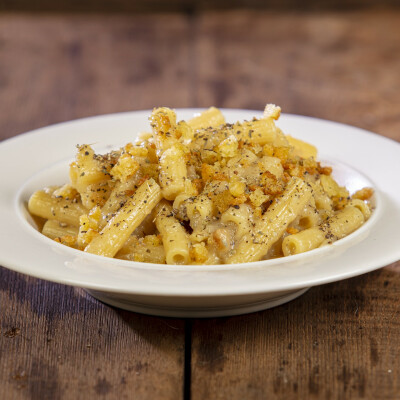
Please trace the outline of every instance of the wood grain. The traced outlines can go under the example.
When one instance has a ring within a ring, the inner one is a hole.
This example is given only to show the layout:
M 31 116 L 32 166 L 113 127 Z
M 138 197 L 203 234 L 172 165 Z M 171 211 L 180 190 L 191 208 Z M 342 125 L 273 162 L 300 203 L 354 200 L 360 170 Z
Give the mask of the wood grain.
M 25 131 L 63 121 L 94 115 L 143 109 L 151 109 L 156 106 L 187 107 L 192 102 L 191 79 L 189 64 L 192 53 L 188 21 L 180 15 L 170 15 L 129 17 L 119 16 L 54 16 L 0 15 L 0 107 L 2 114 L 0 121 L 0 138 L 6 138 Z
M 0 398 L 5 400 L 12 399 L 85 399 L 94 398 L 131 399 L 134 393 L 136 399 L 176 399 L 182 397 L 183 385 L 184 328 L 183 321 L 145 316 L 108 307 L 90 297 L 83 290 L 52 283 L 28 277 L 0 268 Z
M 396 399 L 400 390 L 400 326 L 399 322 L 400 310 L 400 262 L 396 265 L 356 278 L 312 289 L 300 298 L 288 304 L 269 310 L 239 317 L 194 321 L 192 337 L 192 399 L 283 399 Z
M 218 13 L 209 13 L 200 17 L 195 26 L 197 39 L 196 46 L 196 101 L 201 106 L 212 104 L 225 107 L 242 107 L 252 109 L 262 109 L 266 102 L 278 103 L 285 112 L 324 118 L 354 125 L 379 133 L 399 141 L 400 117 L 398 110 L 400 86 L 399 74 L 400 68 L 400 12 L 373 12 L 290 14 L 280 13 L 233 12 L 224 14 L 224 18 Z
M 369 129 L 396 140 L 400 140 L 400 119 L 398 109 L 400 102 L 400 11 L 321 12 L 315 13 L 254 12 L 241 10 L 234 12 L 152 15 L 46 15 L 0 14 L 0 140 L 41 126 L 85 116 L 165 105 L 175 107 L 215 105 L 229 107 L 262 109 L 267 101 L 280 104 L 284 111 L 340 121 Z M 110 308 L 88 297 L 84 291 L 31 278 L 0 268 L 0 399 L 72 399 L 103 398 L 177 399 L 185 397 L 195 399 L 361 398 L 396 399 L 400 391 L 399 312 L 400 267 L 398 263 L 381 270 L 353 279 L 312 289 L 299 299 L 275 309 L 239 317 L 205 320 L 186 321 L 143 316 Z M 185 326 L 191 328 L 191 369 L 185 354 Z M 191 386 L 183 391 L 184 377 L 191 378 Z
M 194 321 L 192 331 L 192 399 L 341 399 L 396 399 L 400 391 L 399 325 L 400 303 L 398 296 L 400 285 L 400 263 L 382 270 L 349 280 L 315 288 L 293 302 L 274 309 L 240 317 Z M 197 62 L 196 99 L 199 105 L 214 104 L 226 107 L 262 108 L 266 101 L 280 104 L 284 111 L 334 120 L 369 129 L 396 140 L 400 141 L 400 115 L 397 108 L 400 103 L 400 13 L 330 13 L 297 15 L 231 12 L 222 20 L 218 14 L 205 15 L 197 21 Z
M 0 0 L 0 11 L 39 12 L 77 12 L 94 13 L 98 12 L 107 13 L 133 13 L 176 12 L 193 13 L 201 11 L 218 10 L 247 9 L 255 9 L 260 10 L 271 9 L 283 11 L 290 11 L 297 10 L 302 11 L 319 10 L 343 10 L 366 9 L 377 9 L 398 7 L 398 0 L 381 0 L 378 2 L 374 0 L 326 0 L 322 2 L 318 0 L 306 0 L 299 2 L 295 0 L 232 0 L 228 2 L 225 0 L 139 0 L 135 1 L 125 0 L 120 0 L 111 2 L 106 0 L 88 0 L 80 1 L 60 0 L 56 1 L 46 0 L 37 0 L 33 2 L 28 0 L 16 0 L 10 1 L 4 0 Z
M 1 15 L 0 23 L 0 137 L 4 139 L 41 126 L 90 115 L 152 107 L 158 104 L 171 104 L 175 106 L 188 106 L 191 94 L 188 85 L 187 65 L 190 53 L 187 21 L 179 16 L 142 17 L 138 18 L 97 16 L 92 18 L 80 16 L 21 16 Z M 177 399 L 183 397 L 184 367 L 184 321 L 150 317 L 118 310 L 104 305 L 88 296 L 84 291 L 31 278 L 0 268 L 0 399 L 132 399 Z M 173 52 L 170 46 L 173 38 Z

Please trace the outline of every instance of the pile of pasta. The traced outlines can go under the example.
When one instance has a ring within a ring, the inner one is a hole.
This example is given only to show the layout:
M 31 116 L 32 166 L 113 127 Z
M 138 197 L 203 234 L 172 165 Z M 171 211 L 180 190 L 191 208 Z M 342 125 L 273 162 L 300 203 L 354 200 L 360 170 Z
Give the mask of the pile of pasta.
M 333 242 L 349 234 L 361 226 L 370 217 L 372 188 L 364 188 L 350 196 L 347 189 L 338 185 L 331 175 L 332 169 L 316 161 L 317 152 L 314 146 L 284 134 L 275 124 L 280 115 L 280 107 L 268 103 L 262 118 L 228 124 L 219 109 L 212 107 L 190 120 L 178 122 L 174 111 L 165 107 L 154 109 L 149 118 L 152 132 L 142 134 L 136 142 L 105 154 L 96 154 L 90 145 L 78 145 L 76 159 L 70 166 L 70 182 L 60 187 L 51 187 L 36 191 L 30 198 L 28 207 L 31 214 L 44 219 L 42 233 L 60 243 L 89 253 L 128 260 L 164 264 L 214 264 L 250 262 L 302 253 Z

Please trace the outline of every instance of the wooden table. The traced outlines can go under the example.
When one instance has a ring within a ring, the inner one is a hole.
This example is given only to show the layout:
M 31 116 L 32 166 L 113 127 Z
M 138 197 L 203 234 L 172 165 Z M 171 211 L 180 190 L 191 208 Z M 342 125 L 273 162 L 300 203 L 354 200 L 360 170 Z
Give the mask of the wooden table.
M 2 139 L 45 125 L 91 115 L 148 108 L 158 105 L 175 107 L 210 106 L 262 109 L 266 101 L 280 104 L 284 111 L 334 120 L 359 126 L 400 141 L 400 11 L 327 13 L 283 13 L 237 11 L 220 13 L 145 15 L 42 15 L 0 14 L 0 134 Z M 89 297 L 83 290 L 39 280 L 0 268 L 0 399 L 249 399 L 399 399 L 400 392 L 400 264 L 396 263 L 374 272 L 349 280 L 314 288 L 295 301 L 270 310 L 232 318 L 185 320 L 150 317 L 108 307 Z

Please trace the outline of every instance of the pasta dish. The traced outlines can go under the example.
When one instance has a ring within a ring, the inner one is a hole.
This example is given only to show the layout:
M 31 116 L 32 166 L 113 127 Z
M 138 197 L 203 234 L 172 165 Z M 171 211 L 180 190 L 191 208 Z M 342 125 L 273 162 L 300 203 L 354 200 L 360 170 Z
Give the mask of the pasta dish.
M 360 227 L 371 215 L 372 188 L 364 188 L 352 194 L 333 179 L 331 168 L 317 161 L 317 150 L 313 145 L 284 134 L 274 122 L 280 117 L 280 108 L 268 103 L 262 118 L 227 124 L 221 111 L 214 106 L 188 121 L 178 121 L 174 110 L 164 107 L 154 109 L 150 116 L 151 132 L 141 134 L 137 141 L 105 154 L 96 154 L 90 144 L 78 144 L 76 158 L 69 166 L 70 182 L 62 186 L 48 187 L 33 193 L 28 202 L 28 211 L 42 222 L 41 233 L 64 245 L 93 254 L 127 260 L 163 264 L 220 264 L 243 263 L 299 254 L 334 242 L 348 235 Z

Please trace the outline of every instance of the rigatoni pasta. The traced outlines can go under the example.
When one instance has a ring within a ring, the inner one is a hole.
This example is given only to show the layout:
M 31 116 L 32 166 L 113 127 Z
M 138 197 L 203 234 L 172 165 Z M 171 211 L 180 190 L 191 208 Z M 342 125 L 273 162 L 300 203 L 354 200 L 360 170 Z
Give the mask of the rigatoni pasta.
M 50 187 L 49 189 L 36 191 L 29 199 L 28 207 L 30 212 L 35 215 L 50 220 L 57 220 L 57 221 L 75 226 L 79 226 L 79 219 L 81 215 L 88 212 L 89 210 L 83 206 L 83 204 L 75 198 L 56 196 Z
M 174 217 L 172 208 L 170 204 L 163 200 L 156 206 L 156 212 L 155 223 L 158 231 L 163 239 L 166 261 L 169 264 L 187 264 L 191 258 L 189 256 L 190 242 L 186 231 L 178 219 Z
M 233 263 L 255 261 L 259 261 L 268 251 L 271 247 L 284 233 L 289 225 L 296 217 L 312 195 L 310 187 L 302 180 L 296 177 L 292 177 L 282 195 L 276 198 L 257 222 L 240 240 L 232 256 L 228 258 L 228 263 Z
M 136 228 L 143 222 L 146 217 L 162 199 L 160 186 L 152 179 L 148 179 L 137 190 L 132 197 L 129 197 L 122 207 L 117 211 L 115 215 L 108 223 L 90 242 L 85 248 L 87 252 L 109 257 L 113 257 L 122 247 Z
M 142 134 L 136 142 L 105 154 L 97 154 L 89 144 L 79 145 L 76 160 L 70 164 L 70 182 L 62 186 L 47 188 L 33 193 L 28 204 L 30 213 L 45 219 L 42 233 L 50 238 L 70 247 L 97 255 L 141 262 L 176 264 L 212 264 L 249 262 L 298 254 L 329 244 L 348 235 L 358 228 L 370 217 L 372 210 L 370 200 L 374 191 L 370 188 L 363 188 L 352 195 L 335 181 L 330 166 L 323 166 L 316 160 L 317 150 L 313 145 L 284 134 L 274 122 L 280 117 L 280 108 L 268 103 L 262 118 L 249 121 L 226 123 L 221 111 L 213 106 L 189 121 L 177 121 L 174 110 L 164 107 L 154 109 L 150 117 L 151 133 Z

